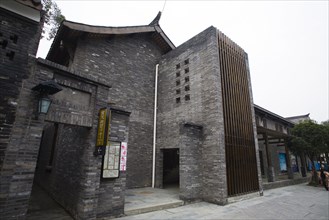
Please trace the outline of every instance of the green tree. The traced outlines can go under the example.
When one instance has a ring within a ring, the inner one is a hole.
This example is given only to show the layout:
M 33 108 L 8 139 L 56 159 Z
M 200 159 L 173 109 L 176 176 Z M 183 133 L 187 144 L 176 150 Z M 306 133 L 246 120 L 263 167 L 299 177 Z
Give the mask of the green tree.
M 329 166 L 329 120 L 325 121 L 321 123 L 324 127 L 325 131 L 326 129 L 326 133 L 325 140 L 326 146 L 324 150 L 325 155 L 328 166 Z
M 310 121 L 305 121 L 298 124 L 293 127 L 292 132 L 293 136 L 289 142 L 288 146 L 291 151 L 299 156 L 306 155 L 311 159 L 312 163 L 312 169 L 314 174 L 316 171 L 313 162 L 317 160 L 322 153 L 328 152 L 328 130 L 325 125 L 316 123 L 315 121 L 309 120 Z M 312 180 L 313 184 L 318 182 L 318 176 L 313 174 Z
M 47 40 L 49 40 L 53 39 L 56 35 L 58 29 L 62 21 L 65 20 L 65 16 L 63 15 L 62 14 L 60 8 L 59 8 L 54 0 L 42 0 L 44 15 L 44 19 L 45 19 L 44 23 L 44 27 L 42 33 L 42 37 L 47 36 Z

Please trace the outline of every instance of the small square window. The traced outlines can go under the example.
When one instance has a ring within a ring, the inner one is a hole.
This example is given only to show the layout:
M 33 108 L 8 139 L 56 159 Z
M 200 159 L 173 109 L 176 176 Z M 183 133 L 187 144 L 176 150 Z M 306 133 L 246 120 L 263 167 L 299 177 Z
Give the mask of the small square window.
M 12 35 L 11 37 L 10 35 L 10 40 L 12 40 L 14 44 L 17 44 L 18 38 L 18 36 L 16 35 Z
M 176 103 L 180 103 L 180 97 L 177 97 L 176 99 Z
M 189 77 L 187 77 L 189 76 L 185 77 L 185 82 L 189 82 Z
M 180 89 L 177 89 L 176 92 L 176 94 L 180 94 Z
M 180 85 L 180 81 L 178 79 L 176 82 L 176 86 L 179 86 Z
M 187 59 L 184 61 L 185 65 L 189 64 L 189 59 Z
M 180 72 L 176 72 L 176 77 L 180 77 Z
M 179 69 L 180 68 L 180 64 L 176 64 L 176 69 Z
M 190 90 L 190 86 L 188 85 L 186 86 L 185 87 L 185 91 L 189 91 Z
M 186 68 L 185 71 L 185 73 L 188 73 L 189 72 L 189 68 Z
M 190 100 L 190 95 L 188 94 L 186 95 L 185 96 L 185 100 L 188 101 Z

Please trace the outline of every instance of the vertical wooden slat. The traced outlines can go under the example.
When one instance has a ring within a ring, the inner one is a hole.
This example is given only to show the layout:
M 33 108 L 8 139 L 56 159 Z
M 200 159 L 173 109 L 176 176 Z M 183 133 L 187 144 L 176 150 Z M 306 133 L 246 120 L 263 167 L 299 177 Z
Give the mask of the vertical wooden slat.
M 253 178 L 252 179 L 254 182 L 254 189 L 257 190 L 258 188 L 258 181 L 257 164 L 256 155 L 255 142 L 253 136 L 250 135 L 250 142 L 252 146 L 250 147 L 251 155 L 250 154 L 252 169 L 253 167 L 254 172 L 251 173 L 251 174 Z M 249 125 L 249 132 L 252 133 L 253 133 L 252 115 L 252 111 L 250 103 L 252 101 L 250 100 L 249 87 L 248 78 L 245 78 L 247 79 L 243 82 L 245 83 L 244 87 L 246 91 L 245 94 L 248 105 L 246 106 L 248 111 L 248 112 L 247 116 L 249 121 L 251 122 Z M 248 76 L 248 71 L 246 67 L 246 60 L 247 58 L 245 57 L 243 68 L 245 72 L 246 77 Z
M 238 60 L 238 64 L 237 65 L 239 69 L 239 76 L 240 74 L 239 80 L 241 91 L 242 113 L 243 112 L 244 112 L 243 116 L 244 118 L 243 122 L 244 128 L 244 148 L 248 156 L 245 161 L 245 168 L 244 172 L 246 172 L 247 176 L 246 178 L 250 178 L 251 172 L 253 171 L 249 168 L 248 164 L 250 163 L 249 150 L 250 152 L 249 145 L 248 137 L 250 134 L 248 128 L 248 121 L 246 117 L 246 114 L 248 114 L 246 107 L 247 101 L 245 98 L 244 94 L 246 93 L 244 84 L 242 83 L 245 81 L 243 77 L 244 76 L 244 72 L 242 67 L 241 64 L 241 55 Z M 251 185 L 250 183 L 246 181 L 246 191 L 250 191 L 251 189 Z
M 239 100 L 240 106 L 239 104 L 240 113 L 239 111 L 240 117 L 240 126 L 242 131 L 240 139 L 241 141 L 241 145 L 240 147 L 242 152 L 241 153 L 243 155 L 246 149 L 246 135 L 247 131 L 245 129 L 245 125 L 246 125 L 244 116 L 245 112 L 244 105 L 245 104 L 244 101 L 243 96 L 239 95 Z M 242 81 L 241 72 L 241 70 L 238 62 L 239 62 L 240 57 L 236 55 L 235 64 L 237 71 L 237 79 L 240 91 L 241 94 L 242 89 L 243 89 L 241 81 Z M 242 166 L 243 179 L 248 179 L 249 177 L 249 169 L 248 169 L 246 160 L 244 158 Z M 249 186 L 248 181 L 243 181 L 243 192 L 248 191 L 249 191 Z M 234 52 L 236 53 L 234 54 L 238 55 L 237 51 Z M 236 50 L 236 46 L 235 49 Z
M 223 34 L 219 31 L 218 40 L 222 90 L 222 94 L 224 122 L 225 136 L 227 175 L 227 179 L 228 195 L 231 196 L 251 192 L 259 189 L 258 180 L 254 137 L 252 119 L 250 97 L 248 78 L 248 71 L 246 67 L 246 53 L 238 46 Z
M 221 32 L 219 32 L 218 40 L 219 50 L 219 56 L 220 68 L 220 72 L 221 82 L 225 81 L 224 80 L 224 74 L 221 74 L 224 72 L 223 65 L 224 60 L 223 55 L 223 44 L 221 36 Z M 224 103 L 228 102 L 226 100 L 226 91 L 225 86 L 222 82 L 221 86 L 222 88 L 222 102 Z M 229 192 L 231 190 L 229 182 L 230 184 L 231 180 L 231 176 L 229 174 L 227 177 L 228 189 Z M 227 106 L 225 105 L 223 105 L 223 116 L 226 117 L 226 110 Z M 227 130 L 228 127 L 227 124 L 228 123 L 227 120 L 224 120 L 224 130 Z M 228 158 L 228 151 L 226 151 L 226 158 Z M 226 142 L 228 142 L 227 138 L 225 137 Z
M 244 160 L 241 157 L 242 152 L 241 151 L 241 147 L 240 138 L 241 134 L 240 109 L 239 96 L 238 94 L 239 92 L 237 75 L 235 69 L 234 61 L 232 53 L 232 45 L 230 41 L 229 46 L 230 55 L 229 53 L 230 67 L 231 70 L 230 73 L 232 84 L 233 101 L 234 105 L 234 114 L 235 138 L 235 146 L 236 152 L 235 156 L 236 156 L 235 160 L 237 165 L 236 170 L 240 170 L 240 172 L 235 172 L 236 174 L 236 181 L 238 185 L 237 188 L 237 193 L 243 191 L 242 186 L 243 181 L 239 181 L 243 178 L 241 176 L 243 172 L 241 172 L 242 166 L 241 162 Z
M 225 87 L 227 94 L 226 93 L 227 98 L 226 107 L 227 105 L 226 116 L 227 114 L 228 127 L 226 137 L 230 140 L 227 144 L 228 156 L 229 163 L 227 164 L 229 168 L 230 172 L 231 180 L 231 184 L 230 182 L 232 192 L 235 193 L 236 189 L 235 178 L 235 174 L 231 171 L 237 168 L 236 167 L 234 160 L 232 160 L 232 155 L 234 155 L 235 150 L 233 146 L 232 129 L 232 123 L 233 119 L 231 114 L 229 114 L 229 111 L 232 107 L 232 102 L 230 102 L 231 98 L 231 94 L 229 92 L 230 82 L 229 84 L 228 64 L 227 56 L 226 39 L 224 35 L 223 37 L 223 52 L 224 58 L 223 63 L 224 71 Z
M 245 161 L 242 155 L 243 155 L 244 151 L 243 147 L 244 143 L 243 134 L 243 129 L 244 125 L 242 115 L 243 117 L 242 106 L 242 102 L 240 92 L 241 87 L 240 82 L 239 70 L 237 69 L 236 60 L 235 48 L 233 44 L 232 51 L 232 61 L 233 61 L 232 65 L 234 70 L 235 94 L 235 100 L 237 104 L 237 115 L 238 113 L 237 122 L 238 134 L 237 138 L 238 142 L 237 144 L 239 149 L 239 168 L 241 171 L 239 176 L 239 180 L 244 179 L 245 179 L 245 167 L 244 165 Z M 244 192 L 246 187 L 246 181 L 241 181 L 240 186 L 240 191 L 238 192 Z

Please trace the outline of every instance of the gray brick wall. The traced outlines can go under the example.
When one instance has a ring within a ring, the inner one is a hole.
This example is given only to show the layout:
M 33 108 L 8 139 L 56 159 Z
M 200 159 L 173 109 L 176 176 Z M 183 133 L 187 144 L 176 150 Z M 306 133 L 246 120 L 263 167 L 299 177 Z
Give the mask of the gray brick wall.
M 202 197 L 202 187 L 203 173 L 201 172 L 196 173 L 195 171 L 202 170 L 203 163 L 201 150 L 203 137 L 202 136 L 202 127 L 197 125 L 189 124 L 182 124 L 181 127 L 180 132 L 182 136 L 182 143 L 180 149 L 180 198 L 186 201 L 200 200 Z
M 100 85 L 95 81 L 77 77 L 82 75 L 78 72 L 69 72 L 66 68 L 57 66 L 50 62 L 43 61 L 39 61 L 39 65 L 35 67 L 36 72 L 53 76 L 58 83 L 64 88 L 70 88 L 61 95 L 56 94 L 51 98 L 55 101 L 46 117 L 48 123 L 45 127 L 44 137 L 41 148 L 38 165 L 36 179 L 39 184 L 76 219 L 94 219 L 97 217 L 112 217 L 122 215 L 124 208 L 124 193 L 126 177 L 125 171 L 118 179 L 110 180 L 101 180 L 101 176 L 102 156 L 94 157 L 98 112 L 101 107 L 108 107 L 109 87 L 105 85 Z M 113 113 L 111 124 L 111 141 L 128 141 L 128 123 L 129 115 L 125 114 Z M 52 137 L 54 130 L 54 123 L 58 123 L 58 132 L 56 144 L 54 152 L 54 159 L 51 172 L 45 168 L 49 162 L 52 140 L 46 140 Z M 65 96 L 70 96 L 75 93 L 77 100 L 65 101 Z M 89 105 L 79 105 L 79 101 L 82 103 L 89 100 Z M 64 117 L 66 113 L 71 113 L 68 117 Z M 72 120 L 71 115 L 76 117 Z M 85 93 L 91 94 L 87 97 Z
M 83 156 L 86 150 L 89 148 L 87 140 L 89 129 L 80 126 L 59 124 L 58 127 L 56 146 L 54 146 L 54 153 L 51 171 L 49 168 L 49 163 L 52 145 L 52 139 L 54 132 L 54 125 L 49 123 L 48 128 L 45 130 L 43 139 L 40 150 L 40 154 L 35 178 L 37 183 L 44 189 L 60 204 L 76 218 L 83 218 L 82 212 L 83 214 L 87 209 L 79 210 L 79 204 L 85 201 L 80 193 L 84 191 L 86 187 L 89 187 L 84 180 L 86 178 L 85 163 L 89 161 L 85 161 Z M 89 168 L 90 175 L 99 175 L 99 169 L 92 170 L 92 167 Z M 89 198 L 88 205 L 93 205 L 95 198 Z M 97 165 L 100 166 L 100 160 Z M 94 188 L 90 187 L 91 191 Z M 89 208 L 94 208 L 95 205 Z M 95 182 L 91 184 L 98 184 Z
M 19 219 L 24 218 L 26 211 L 32 185 L 38 150 L 42 129 L 42 117 L 36 118 L 36 112 L 37 98 L 31 90 L 33 83 L 31 67 L 28 64 L 30 59 L 29 54 L 35 55 L 39 40 L 40 32 L 39 23 L 31 21 L 25 18 L 0 8 L 0 41 L 7 42 L 6 46 L 2 45 L 0 49 L 0 68 L 1 72 L 0 89 L 0 171 L 0 180 L 1 184 L 0 197 L 0 216 L 5 219 Z M 7 55 L 13 54 L 12 59 Z
M 0 9 L 0 40 L 2 43 L 0 50 L 1 63 L 0 64 L 1 73 L 0 90 L 0 99 L 1 103 L 0 110 L 0 132 L 1 136 L 0 149 L 0 165 L 2 165 L 5 158 L 7 146 L 9 140 L 12 127 L 15 120 L 17 106 L 20 92 L 23 80 L 28 78 L 29 74 L 28 69 L 28 54 L 35 54 L 36 48 L 36 44 L 38 41 L 38 23 L 30 21 L 1 8 Z M 11 52 L 15 53 L 11 60 L 7 55 Z M 17 37 L 17 42 L 10 38 L 15 36 Z
M 155 66 L 161 55 L 160 49 L 153 41 L 150 34 L 135 34 L 133 35 L 102 37 L 103 36 L 91 37 L 88 36 L 78 41 L 73 63 L 70 69 L 79 70 L 82 75 L 91 76 L 98 80 L 110 83 L 113 87 L 109 89 L 109 96 L 107 102 L 116 107 L 125 109 L 131 113 L 129 125 L 129 144 L 130 146 L 127 161 L 127 188 L 151 186 L 152 158 L 152 139 L 153 125 L 154 85 Z
M 193 175 L 198 175 L 201 171 L 203 176 L 202 183 L 203 188 L 202 199 L 211 202 L 222 204 L 226 204 L 226 177 L 225 156 L 224 133 L 221 94 L 221 87 L 218 54 L 217 35 L 217 31 L 214 27 L 210 27 L 194 37 L 174 50 L 163 56 L 159 66 L 158 119 L 157 127 L 158 131 L 157 142 L 157 147 L 161 149 L 166 148 L 176 148 L 181 146 L 182 138 L 179 131 L 181 123 L 188 122 L 198 124 L 203 126 L 203 136 L 201 150 L 202 166 L 193 170 Z M 157 185 L 161 185 L 161 176 L 157 175 Z M 157 172 L 162 170 L 161 164 L 157 163 Z M 185 101 L 185 95 L 190 95 L 190 100 Z M 189 91 L 185 91 L 186 84 L 190 87 Z M 180 98 L 180 103 L 176 103 L 176 98 Z M 187 75 L 189 77 L 189 81 L 184 80 Z M 180 71 L 180 76 L 176 76 L 178 71 Z M 180 95 L 175 91 L 180 89 Z M 176 68 L 178 63 L 181 68 Z M 184 71 L 187 67 L 189 72 Z M 185 193 L 184 197 L 189 197 Z M 188 63 L 184 62 L 188 59 Z
M 126 171 L 120 171 L 119 178 L 109 179 L 101 179 L 100 183 L 100 187 L 98 195 L 97 218 L 110 217 L 116 217 L 120 216 L 124 214 L 124 203 L 126 180 Z M 129 118 L 129 113 L 112 110 L 110 141 L 121 142 L 127 142 L 128 140 L 129 126 L 128 128 Z M 129 141 L 128 144 L 128 156 L 130 152 Z

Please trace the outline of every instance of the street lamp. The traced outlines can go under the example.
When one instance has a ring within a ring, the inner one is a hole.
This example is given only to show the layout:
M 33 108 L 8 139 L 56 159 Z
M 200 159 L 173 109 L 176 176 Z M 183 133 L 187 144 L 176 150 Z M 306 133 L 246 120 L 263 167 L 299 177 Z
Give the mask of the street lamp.
M 40 83 L 31 89 L 34 91 L 38 91 L 40 94 L 40 98 L 38 104 L 38 113 L 41 114 L 47 114 L 48 111 L 51 104 L 51 100 L 48 97 L 48 95 L 52 95 L 57 93 L 61 91 L 63 89 L 53 80 L 49 80 L 51 81 L 47 81 Z
M 39 104 L 38 113 L 48 114 L 47 113 L 51 104 L 51 100 L 49 98 L 45 97 L 41 97 L 39 100 Z

